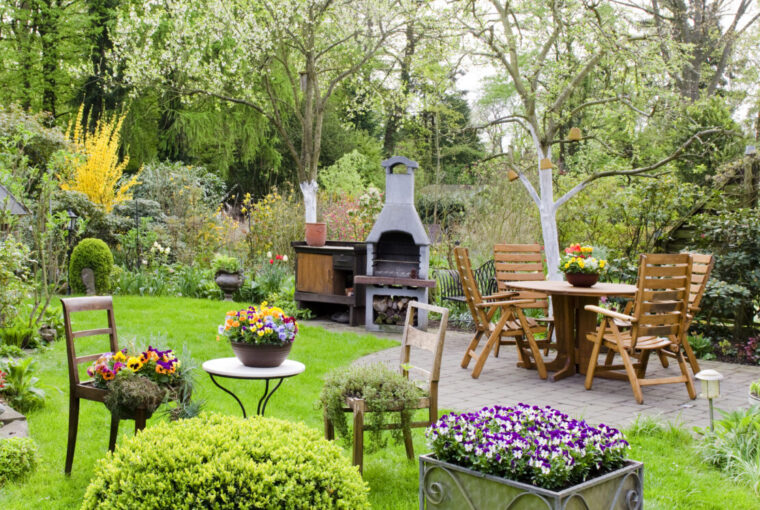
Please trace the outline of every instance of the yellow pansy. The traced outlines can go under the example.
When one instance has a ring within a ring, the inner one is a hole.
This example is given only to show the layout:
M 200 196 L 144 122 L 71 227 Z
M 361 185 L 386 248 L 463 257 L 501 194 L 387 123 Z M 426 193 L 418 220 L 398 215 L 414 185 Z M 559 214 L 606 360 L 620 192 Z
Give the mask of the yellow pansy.
M 127 367 L 130 369 L 134 372 L 138 371 L 143 365 L 138 358 L 134 357 L 130 357 L 127 361 Z
M 113 357 L 113 360 L 117 362 L 124 362 L 126 359 L 126 357 L 122 351 L 118 351 Z

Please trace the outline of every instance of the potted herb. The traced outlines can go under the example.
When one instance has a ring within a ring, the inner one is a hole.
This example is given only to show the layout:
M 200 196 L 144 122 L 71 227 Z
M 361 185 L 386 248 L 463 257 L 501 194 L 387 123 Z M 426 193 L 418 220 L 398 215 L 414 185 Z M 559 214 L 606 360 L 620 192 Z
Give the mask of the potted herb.
M 223 292 L 226 301 L 232 301 L 232 295 L 239 290 L 243 283 L 243 279 L 240 264 L 237 258 L 220 254 L 216 254 L 212 261 L 212 269 L 215 275 L 215 282 Z
M 565 274 L 567 280 L 571 285 L 579 287 L 591 287 L 598 281 L 600 274 L 607 270 L 607 261 L 596 256 L 595 251 L 599 251 L 591 246 L 582 246 L 576 243 L 566 248 L 560 260 L 559 270 Z
M 282 309 L 268 306 L 264 301 L 259 308 L 252 306 L 246 309 L 227 312 L 224 324 L 220 325 L 218 329 L 217 342 L 223 336 L 227 338 L 235 355 L 243 365 L 251 367 L 276 367 L 282 364 L 288 356 L 298 331 L 297 323 L 294 317 L 285 315 Z
M 87 374 L 93 378 L 95 387 L 108 389 L 109 393 L 104 403 L 112 413 L 120 419 L 133 419 L 138 409 L 144 409 L 146 418 L 150 417 L 163 402 L 173 400 L 185 405 L 189 403 L 192 383 L 189 372 L 180 370 L 181 362 L 176 357 L 171 349 L 160 350 L 152 347 L 142 352 L 131 352 L 126 348 L 116 352 L 103 354 L 87 369 Z
M 749 404 L 752 406 L 758 406 L 760 409 L 760 379 L 756 380 L 750 386 L 748 398 Z
M 522 403 L 512 407 L 486 407 L 477 412 L 445 415 L 425 432 L 432 454 L 420 456 L 420 502 L 429 509 L 492 508 L 532 509 L 579 508 L 628 509 L 641 507 L 643 490 L 643 463 L 624 459 L 629 446 L 621 432 L 605 425 L 591 426 L 584 421 L 573 419 L 551 407 L 530 406 Z

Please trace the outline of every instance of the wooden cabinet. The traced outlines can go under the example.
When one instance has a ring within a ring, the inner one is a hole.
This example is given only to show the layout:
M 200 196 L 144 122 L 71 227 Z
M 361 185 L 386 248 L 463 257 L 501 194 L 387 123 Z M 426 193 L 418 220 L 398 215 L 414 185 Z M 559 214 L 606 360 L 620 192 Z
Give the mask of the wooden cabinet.
M 293 242 L 292 245 L 296 254 L 296 268 L 295 299 L 299 306 L 308 307 L 317 313 L 333 313 L 347 307 L 349 314 L 349 323 L 353 326 L 360 325 L 364 316 L 364 305 L 365 297 L 364 286 L 355 284 L 353 277 L 366 274 L 366 247 L 364 243 L 357 243 L 329 241 L 324 247 L 311 247 L 302 242 Z

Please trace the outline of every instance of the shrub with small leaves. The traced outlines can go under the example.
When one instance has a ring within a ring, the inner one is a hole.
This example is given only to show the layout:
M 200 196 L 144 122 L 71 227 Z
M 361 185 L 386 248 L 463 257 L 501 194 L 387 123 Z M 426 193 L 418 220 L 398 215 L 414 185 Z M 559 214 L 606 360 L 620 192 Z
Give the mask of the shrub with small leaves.
M 36 468 L 37 460 L 37 446 L 31 438 L 13 437 L 14 438 L 0 439 L 0 488 L 2 488 L 6 483 L 22 479 Z
M 101 508 L 182 509 L 210 508 L 219 509 L 304 508 L 315 509 L 369 509 L 368 489 L 358 472 L 343 455 L 338 446 L 322 438 L 320 433 L 301 424 L 272 418 L 256 417 L 247 419 L 209 414 L 197 418 L 155 425 L 130 438 L 99 462 L 84 498 L 82 510 Z
M 86 290 L 80 274 L 84 268 L 92 268 L 94 275 L 96 292 L 101 295 L 109 292 L 111 288 L 110 276 L 112 271 L 113 263 L 113 257 L 111 252 L 107 245 L 101 240 L 92 238 L 86 238 L 79 242 L 72 252 L 71 257 L 69 271 L 69 281 L 73 291 L 76 293 L 84 293 Z

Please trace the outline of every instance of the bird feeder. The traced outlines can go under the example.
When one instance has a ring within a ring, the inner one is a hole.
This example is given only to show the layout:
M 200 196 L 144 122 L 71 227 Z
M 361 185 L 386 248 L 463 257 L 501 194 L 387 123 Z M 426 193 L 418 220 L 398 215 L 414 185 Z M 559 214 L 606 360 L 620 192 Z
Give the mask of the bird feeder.
M 541 170 L 545 170 L 554 168 L 553 164 L 549 158 L 542 158 L 540 162 L 540 168 Z
M 580 128 L 576 127 L 572 127 L 569 131 L 568 136 L 568 140 L 571 141 L 580 141 L 582 138 L 582 134 Z
M 720 381 L 724 378 L 722 374 L 712 369 L 707 369 L 695 374 L 695 378 L 700 381 L 702 393 L 701 392 L 700 397 L 708 399 L 709 403 L 710 430 L 714 430 L 714 424 L 713 399 L 720 397 Z
M 507 173 L 508 178 L 510 182 L 514 181 L 519 178 L 519 175 L 514 169 L 510 168 Z

